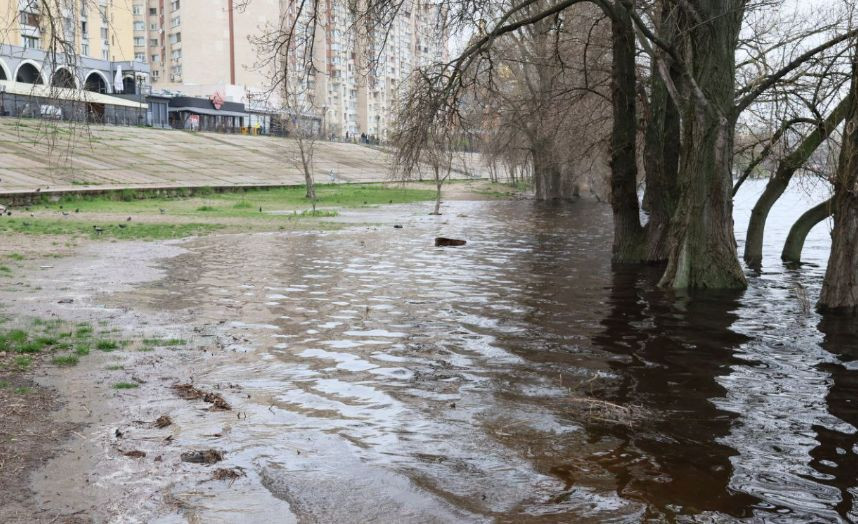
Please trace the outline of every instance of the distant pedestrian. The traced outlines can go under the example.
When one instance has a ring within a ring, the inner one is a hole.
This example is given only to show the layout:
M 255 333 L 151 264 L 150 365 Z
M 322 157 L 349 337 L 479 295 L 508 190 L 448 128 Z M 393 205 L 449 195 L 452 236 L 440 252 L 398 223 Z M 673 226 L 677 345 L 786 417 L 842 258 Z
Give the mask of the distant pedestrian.
M 336 177 L 334 169 L 331 169 L 329 173 L 330 182 L 332 183 L 336 182 Z

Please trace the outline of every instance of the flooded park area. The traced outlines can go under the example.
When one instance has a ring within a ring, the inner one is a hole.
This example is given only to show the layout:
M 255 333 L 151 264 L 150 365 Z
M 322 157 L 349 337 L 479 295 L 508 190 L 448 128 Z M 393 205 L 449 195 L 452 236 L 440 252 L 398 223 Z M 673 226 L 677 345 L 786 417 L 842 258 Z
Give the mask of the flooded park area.
M 226 230 L 183 239 L 85 241 L 63 256 L 8 276 L 0 294 L 3 316 L 56 319 L 129 341 L 112 350 L 94 351 L 72 367 L 46 365 L 34 371 L 33 382 L 57 392 L 50 423 L 58 432 L 54 447 L 21 469 L 17 498 L 0 513 L 11 522 L 36 506 L 35 522 L 843 522 L 858 520 L 858 329 L 853 322 L 821 317 L 813 308 L 825 269 L 831 225 L 821 223 L 808 237 L 801 266 L 787 267 L 779 260 L 783 240 L 796 215 L 827 197 L 814 188 L 789 192 L 770 215 L 762 271 L 747 271 L 750 286 L 743 292 L 689 296 L 657 287 L 661 268 L 611 267 L 611 207 L 584 199 L 561 206 L 507 198 L 446 200 L 442 216 L 429 216 L 429 202 L 408 202 L 341 210 L 327 228 L 241 232 Z M 763 185 L 751 180 L 736 198 L 735 221 L 740 249 L 751 206 Z M 433 247 L 437 236 L 468 240 L 462 248 Z

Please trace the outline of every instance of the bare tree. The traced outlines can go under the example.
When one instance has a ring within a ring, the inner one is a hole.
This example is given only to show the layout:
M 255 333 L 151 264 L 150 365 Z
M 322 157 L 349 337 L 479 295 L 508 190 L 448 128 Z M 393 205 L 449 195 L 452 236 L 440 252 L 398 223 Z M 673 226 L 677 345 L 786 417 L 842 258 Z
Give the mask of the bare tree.
M 818 305 L 821 310 L 842 311 L 853 313 L 858 312 L 858 37 L 854 43 L 852 59 L 852 78 L 851 87 L 847 98 L 848 106 L 837 172 L 833 181 L 835 192 L 833 208 L 835 209 L 831 252 Z
M 461 129 L 461 123 L 456 121 L 455 117 L 441 113 L 433 113 L 428 109 L 432 106 L 426 103 L 426 97 L 433 98 L 433 92 L 428 77 L 418 72 L 414 78 L 404 104 L 399 110 L 392 141 L 396 147 L 392 168 L 392 177 L 405 181 L 421 177 L 421 169 L 428 168 L 431 172 L 436 191 L 436 196 L 433 214 L 440 215 L 440 209 L 443 185 L 449 178 L 453 170 L 458 151 L 465 145 L 465 136 Z
M 287 130 L 290 137 L 294 139 L 297 149 L 297 153 L 293 160 L 296 167 L 302 171 L 305 181 L 306 192 L 305 197 L 312 202 L 314 213 L 316 198 L 314 175 L 314 155 L 316 142 L 321 131 L 320 120 L 311 110 L 311 105 L 300 93 L 292 92 L 287 94 L 284 106 L 284 112 L 287 123 Z

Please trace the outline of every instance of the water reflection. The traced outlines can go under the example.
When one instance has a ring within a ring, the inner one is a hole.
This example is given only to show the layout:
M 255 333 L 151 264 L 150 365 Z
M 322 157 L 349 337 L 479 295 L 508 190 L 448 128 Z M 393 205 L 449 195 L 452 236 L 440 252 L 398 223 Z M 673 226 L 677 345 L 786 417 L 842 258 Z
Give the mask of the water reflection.
M 622 442 L 601 459 L 604 465 L 617 476 L 619 494 L 647 502 L 652 513 L 665 514 L 715 511 L 739 517 L 747 517 L 757 498 L 727 489 L 732 472 L 731 457 L 737 454 L 735 450 L 717 441 L 726 434 L 738 415 L 717 408 L 710 399 L 723 396 L 726 389 L 714 379 L 741 362 L 732 353 L 747 338 L 728 330 L 735 320 L 740 294 L 719 294 L 693 298 L 673 295 L 656 288 L 661 268 L 651 268 L 643 271 L 620 267 L 614 272 L 609 301 L 611 310 L 603 322 L 604 332 L 592 339 L 596 346 L 625 358 L 612 361 L 612 367 L 618 378 L 599 391 L 599 397 L 622 406 L 636 405 L 644 419 L 637 423 L 590 428 L 593 435 L 608 434 Z
M 176 285 L 171 304 L 183 293 L 209 325 L 227 321 L 228 348 L 239 347 L 243 354 L 208 371 L 200 380 L 242 383 L 260 415 L 235 427 L 229 443 L 253 464 L 262 463 L 271 490 L 320 522 L 359 516 L 360 520 L 391 521 L 384 508 L 408 522 L 480 520 L 515 522 L 682 520 L 834 521 L 855 518 L 856 474 L 856 344 L 853 326 L 823 324 L 797 300 L 797 288 L 816 295 L 824 262 L 814 248 L 824 244 L 812 236 L 808 256 L 816 265 L 789 272 L 768 257 L 746 293 L 688 298 L 657 289 L 660 270 L 610 269 L 609 208 L 583 202 L 559 208 L 536 207 L 530 202 L 448 203 L 446 218 L 428 217 L 419 207 L 387 208 L 371 218 L 384 225 L 323 234 L 253 235 L 201 238 L 170 272 Z M 776 254 L 790 220 L 775 209 L 766 254 Z M 466 249 L 436 249 L 431 246 L 434 235 L 467 238 Z M 169 282 L 150 295 L 160 308 Z M 739 201 L 738 214 L 750 207 Z M 367 221 L 355 211 L 354 222 Z
M 832 384 L 826 398 L 829 413 L 852 426 L 827 427 L 820 425 L 813 426 L 818 444 L 810 453 L 813 459 L 811 463 L 816 470 L 823 474 L 817 481 L 837 489 L 841 498 L 835 508 L 838 514 L 858 522 L 858 489 L 855 484 L 858 473 L 858 428 L 858 327 L 854 318 L 829 316 L 822 319 L 817 328 L 824 334 L 823 348 L 836 357 L 836 361 L 822 366 L 831 374 Z

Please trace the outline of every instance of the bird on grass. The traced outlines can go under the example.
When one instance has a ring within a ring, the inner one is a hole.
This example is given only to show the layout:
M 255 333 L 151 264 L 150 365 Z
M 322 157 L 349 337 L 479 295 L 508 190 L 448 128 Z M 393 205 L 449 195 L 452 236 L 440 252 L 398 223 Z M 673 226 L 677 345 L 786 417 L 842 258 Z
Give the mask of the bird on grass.
M 104 231 L 102 227 L 94 225 L 93 226 L 94 232 L 98 235 L 100 235 Z
M 159 208 L 160 214 L 165 214 L 166 210 L 162 208 Z
M 132 217 L 129 217 L 125 220 L 128 222 L 130 222 L 132 219 Z
M 122 229 L 123 229 L 127 228 L 127 224 L 119 224 L 118 227 Z

